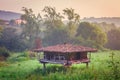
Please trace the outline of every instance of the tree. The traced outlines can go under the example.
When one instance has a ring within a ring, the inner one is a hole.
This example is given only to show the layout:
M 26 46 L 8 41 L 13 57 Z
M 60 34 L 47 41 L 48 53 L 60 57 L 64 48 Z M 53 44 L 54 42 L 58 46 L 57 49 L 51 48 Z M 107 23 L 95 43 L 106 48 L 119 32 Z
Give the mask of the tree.
M 112 29 L 117 28 L 114 23 L 109 24 L 105 22 L 100 22 L 102 23 L 93 23 L 101 27 L 103 31 L 107 33 L 109 31 Z
M 34 42 L 36 38 L 40 38 L 41 27 L 43 26 L 41 26 L 42 22 L 42 18 L 40 14 L 37 15 L 37 16 L 33 13 L 32 9 L 28 9 L 24 7 L 23 8 L 22 10 L 26 13 L 22 15 L 21 18 L 22 20 L 26 21 L 26 23 L 21 25 L 23 25 L 23 35 L 22 35 L 27 41 L 29 46 L 32 47 L 34 44 Z
M 70 40 L 69 36 L 65 30 L 63 29 L 56 28 L 54 29 L 47 35 L 46 36 L 43 40 L 45 46 L 51 45 L 62 44 L 69 41 Z
M 64 22 L 63 24 L 62 20 L 64 17 L 58 12 L 55 11 L 57 10 L 53 7 L 46 6 L 43 10 L 44 13 L 45 11 L 45 16 L 44 14 L 45 19 L 44 24 L 46 27 L 46 31 L 45 32 L 46 34 L 44 40 L 43 38 L 44 45 L 52 45 L 56 44 L 63 43 L 67 40 L 68 36 L 68 35 L 64 29 L 65 27 Z
M 120 40 L 119 42 L 120 38 L 120 29 L 118 28 L 119 29 L 114 29 L 110 30 L 107 34 L 108 40 L 108 44 L 107 42 L 106 47 L 111 49 L 120 50 Z
M 1 26 L 0 27 L 0 38 L 2 34 L 2 30 L 3 30 Z
M 4 28 L 2 34 L 0 41 L 0 46 L 3 47 L 4 47 L 11 51 L 22 51 L 26 49 L 26 46 L 21 38 L 21 37 L 18 33 L 17 35 L 17 30 L 14 28 L 10 28 L 12 27 L 8 28 Z
M 9 25 L 13 25 L 11 26 L 16 25 L 15 20 L 13 18 L 11 21 L 10 19 Z
M 75 14 L 74 9 L 70 8 L 72 9 L 69 9 L 67 8 L 63 10 L 65 16 L 66 15 L 68 18 L 67 17 L 68 21 L 67 25 L 64 24 L 62 20 L 64 17 L 58 12 L 55 11 L 57 10 L 53 7 L 54 8 L 50 7 L 46 6 L 48 7 L 46 7 L 42 10 L 45 12 L 45 24 L 47 28 L 47 33 L 44 40 L 43 41 L 49 45 L 52 45 L 61 43 L 70 42 L 70 43 L 74 40 L 74 36 L 76 33 L 77 28 L 80 20 L 80 16 L 76 13 Z
M 7 21 L 0 19 L 0 25 L 5 25 L 5 22 Z
M 66 14 L 68 21 L 67 27 L 68 35 L 69 33 L 71 37 L 74 37 L 75 36 L 78 25 L 80 22 L 80 18 L 79 14 L 75 13 L 74 10 L 75 9 L 69 8 L 71 9 L 67 8 L 63 10 L 65 16 Z
M 46 26 L 48 30 L 55 28 L 60 28 L 65 25 L 63 24 L 62 19 L 64 18 L 59 12 L 57 13 L 55 8 L 53 7 L 46 6 L 43 10 L 44 13 L 45 11 L 45 16 L 44 14 L 45 19 L 45 23 L 44 23 Z
M 107 37 L 105 33 L 106 32 L 103 32 L 101 28 L 99 28 L 101 27 L 94 24 L 86 22 L 84 22 L 80 23 L 80 24 L 77 31 L 76 37 L 77 37 L 81 36 L 83 39 L 82 43 L 84 43 L 84 45 L 85 45 L 98 48 L 102 48 L 105 44 L 107 41 Z

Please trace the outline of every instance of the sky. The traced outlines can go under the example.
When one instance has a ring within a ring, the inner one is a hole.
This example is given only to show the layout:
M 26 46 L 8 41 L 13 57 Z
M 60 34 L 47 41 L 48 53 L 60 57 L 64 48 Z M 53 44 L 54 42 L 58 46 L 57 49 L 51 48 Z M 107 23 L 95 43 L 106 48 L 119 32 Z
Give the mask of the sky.
M 120 17 L 120 0 L 0 0 L 0 10 L 11 11 L 15 12 L 22 13 L 22 7 L 32 8 L 35 14 L 36 12 L 36 14 L 39 13 L 44 14 L 40 11 L 46 6 L 48 6 L 55 7 L 57 11 L 62 13 L 62 10 L 66 8 L 71 8 L 75 9 L 75 12 L 79 14 L 82 17 L 80 18 L 87 17 Z

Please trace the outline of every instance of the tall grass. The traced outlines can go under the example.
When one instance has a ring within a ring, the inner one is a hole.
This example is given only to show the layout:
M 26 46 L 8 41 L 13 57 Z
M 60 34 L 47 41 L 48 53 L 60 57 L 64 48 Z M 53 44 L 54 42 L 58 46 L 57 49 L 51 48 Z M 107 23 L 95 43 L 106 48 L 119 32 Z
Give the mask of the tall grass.
M 47 66 L 46 73 L 43 69 L 42 66 L 43 65 L 38 62 L 40 61 L 35 60 L 31 60 L 23 61 L 15 63 L 10 64 L 9 66 L 3 67 L 0 68 L 0 80 L 2 79 L 3 80 L 120 80 L 120 78 L 119 77 L 115 78 L 114 76 L 116 75 L 114 72 L 114 70 L 110 67 L 108 66 L 111 66 L 115 68 L 113 64 L 107 62 L 111 61 L 111 57 L 110 57 L 112 52 L 115 54 L 113 55 L 114 59 L 115 65 L 117 65 L 117 69 L 119 72 L 120 68 L 120 65 L 116 64 L 117 61 L 119 64 L 120 58 L 120 51 L 108 51 L 106 52 L 102 52 L 92 53 L 91 57 L 91 61 L 88 68 L 86 68 L 86 64 L 75 64 L 70 67 L 67 68 L 62 66 L 63 65 L 49 64 L 45 65 Z M 116 76 L 120 76 L 120 74 L 116 74 L 118 75 Z
M 4 67 L 1 67 L 0 70 L 0 80 L 24 80 L 27 75 L 28 75 L 38 67 L 40 66 L 39 62 L 35 60 L 28 60 L 30 61 L 17 62 L 19 63 L 12 64 L 8 66 Z

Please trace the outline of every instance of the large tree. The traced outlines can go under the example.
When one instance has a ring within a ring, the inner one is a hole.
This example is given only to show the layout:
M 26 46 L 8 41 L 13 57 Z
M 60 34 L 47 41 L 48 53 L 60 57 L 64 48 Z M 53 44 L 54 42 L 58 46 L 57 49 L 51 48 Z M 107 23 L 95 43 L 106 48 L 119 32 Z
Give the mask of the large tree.
M 0 41 L 0 47 L 4 47 L 11 51 L 22 51 L 26 49 L 26 46 L 23 41 L 20 35 L 21 34 L 18 34 L 16 29 L 11 27 L 7 27 L 9 28 L 4 28 L 2 34 Z
M 93 23 L 101 27 L 103 31 L 107 33 L 109 31 L 112 29 L 117 28 L 115 24 L 114 23 L 110 23 L 103 22 L 99 23 Z
M 119 29 L 114 29 L 110 30 L 107 34 L 108 39 L 108 43 L 106 45 L 107 48 L 120 50 L 120 29 L 118 28 Z
M 69 39 L 70 39 L 68 34 L 67 33 L 64 29 L 62 29 L 56 28 L 51 31 L 53 32 L 51 32 L 47 35 L 46 36 L 43 41 L 45 46 L 51 45 L 62 44 L 69 41 Z
M 46 6 L 43 10 L 44 13 L 45 11 L 45 16 L 44 14 L 45 19 L 44 24 L 46 27 L 46 33 L 45 31 L 46 34 L 44 40 L 43 39 L 44 45 L 52 45 L 60 43 L 64 43 L 68 37 L 66 31 L 64 30 L 65 26 L 62 20 L 64 18 L 59 12 L 58 13 L 54 7 L 52 7 Z
M 44 24 L 45 24 L 48 30 L 50 30 L 54 28 L 60 28 L 65 25 L 63 24 L 62 20 L 64 17 L 58 12 L 55 11 L 57 10 L 53 7 L 47 6 L 45 8 L 44 6 L 43 12 L 45 12 L 45 15 L 44 13 L 45 20 Z
M 23 7 L 22 11 L 23 9 L 24 13 L 21 17 L 21 19 L 25 21 L 24 25 L 23 23 L 22 25 L 23 27 L 23 31 L 22 36 L 25 37 L 23 38 L 27 40 L 28 44 L 28 45 L 32 47 L 34 44 L 36 38 L 40 37 L 40 35 L 42 24 L 41 26 L 42 22 L 42 18 L 40 14 L 37 15 L 37 16 L 33 13 L 32 9 L 28 9 L 24 7 Z
M 105 44 L 107 41 L 107 37 L 105 33 L 106 32 L 103 32 L 101 28 L 99 28 L 101 27 L 94 24 L 86 22 L 81 22 L 79 26 L 77 31 L 77 35 L 76 35 L 78 38 L 78 40 L 80 36 L 81 38 L 80 37 L 80 42 L 81 42 L 85 45 L 98 48 L 102 48 Z M 84 41 L 81 41 L 82 40 Z
M 58 12 L 56 12 L 56 9 L 51 7 L 46 7 L 42 10 L 46 13 L 45 16 L 45 23 L 48 28 L 47 29 L 48 34 L 46 36 L 44 40 L 48 45 L 51 45 L 61 43 L 68 42 L 72 42 L 73 39 L 75 34 L 76 34 L 76 31 L 80 20 L 80 16 L 76 13 L 75 14 L 74 9 L 70 8 L 70 9 L 67 8 L 63 10 L 65 16 L 67 16 L 67 22 L 68 20 L 67 24 L 63 24 L 65 23 L 61 20 L 65 17 L 61 16 L 62 15 Z
M 76 33 L 77 27 L 78 29 L 78 25 L 80 22 L 80 18 L 79 14 L 75 13 L 74 9 L 70 8 L 71 9 L 67 8 L 63 10 L 65 16 L 67 16 L 67 19 L 68 21 L 66 29 L 68 33 L 70 36 L 70 37 L 74 37 Z

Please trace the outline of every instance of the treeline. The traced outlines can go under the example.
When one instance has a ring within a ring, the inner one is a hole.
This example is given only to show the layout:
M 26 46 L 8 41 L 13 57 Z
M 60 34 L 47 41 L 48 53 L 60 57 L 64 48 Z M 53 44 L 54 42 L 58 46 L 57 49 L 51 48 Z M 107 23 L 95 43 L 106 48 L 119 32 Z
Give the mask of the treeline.
M 3 28 L 3 30 L 0 26 L 0 45 L 1 47 L 5 47 L 11 51 L 21 51 L 29 49 L 37 48 L 43 46 L 55 45 L 56 44 L 71 43 L 73 44 L 87 46 L 96 48 L 101 49 L 109 48 L 110 49 L 120 49 L 120 41 L 119 43 L 120 37 L 120 29 L 116 27 L 113 26 L 113 24 L 100 23 L 96 23 L 80 22 L 80 15 L 76 13 L 75 13 L 74 9 L 70 8 L 67 8 L 63 10 L 63 14 L 60 13 L 56 11 L 57 10 L 53 7 L 49 7 L 47 6 L 41 11 L 44 12 L 44 17 L 41 16 L 40 13 L 37 15 L 34 14 L 32 10 L 33 9 L 28 9 L 24 7 L 21 9 L 25 12 L 24 13 L 21 17 L 21 18 L 23 21 L 21 24 L 22 31 L 21 33 L 17 33 L 17 32 L 15 29 L 11 28 Z M 111 26 L 112 24 L 112 27 L 108 27 Z M 66 22 L 63 21 L 66 20 Z M 107 25 L 107 29 L 106 27 Z
M 101 23 L 104 22 L 109 23 L 107 24 L 113 23 L 117 26 L 120 27 L 120 23 L 119 20 L 120 22 L 120 17 L 102 17 L 98 18 L 90 17 L 91 18 L 86 18 L 82 19 L 82 21 L 93 22 Z

